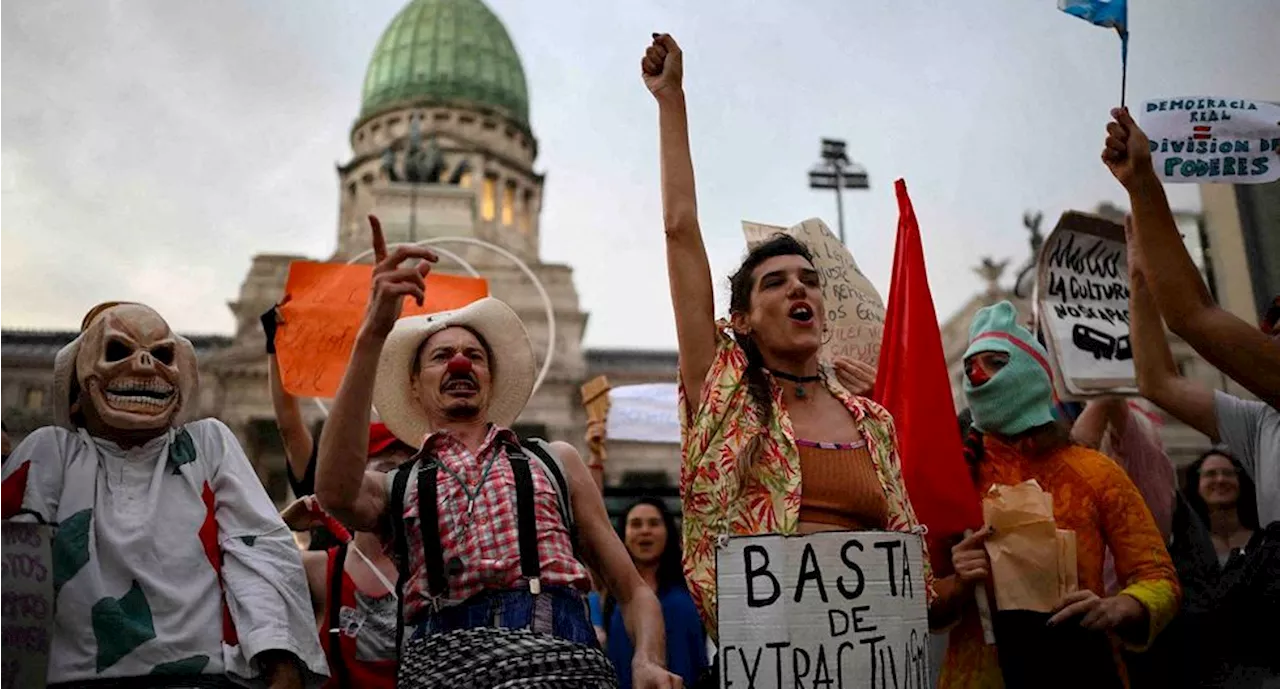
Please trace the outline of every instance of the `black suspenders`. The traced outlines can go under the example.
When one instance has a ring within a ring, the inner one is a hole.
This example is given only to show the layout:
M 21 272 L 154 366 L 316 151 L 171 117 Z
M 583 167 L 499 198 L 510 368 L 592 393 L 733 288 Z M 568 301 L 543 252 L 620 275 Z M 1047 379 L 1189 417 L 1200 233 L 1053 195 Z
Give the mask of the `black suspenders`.
M 517 445 L 508 445 L 508 457 L 512 467 L 517 495 L 517 516 L 518 538 L 522 576 L 528 581 L 530 593 L 536 595 L 541 592 L 539 552 L 537 548 L 538 538 L 536 523 L 533 480 L 528 457 Z
M 404 589 L 410 575 L 408 560 L 408 546 L 404 516 L 404 501 L 408 481 L 413 468 L 418 461 L 416 457 L 401 465 L 394 473 L 388 510 L 389 522 L 398 574 L 396 587 L 397 603 L 397 632 L 396 647 L 398 652 L 403 651 L 404 617 Z
M 429 595 L 437 599 L 446 595 L 449 571 L 446 566 L 440 535 L 438 501 L 439 463 L 433 458 L 421 463 L 418 473 L 418 489 L 419 525 L 424 553 Z M 536 521 L 533 478 L 529 459 L 522 448 L 512 443 L 505 443 L 507 458 L 512 467 L 516 491 L 518 539 L 520 555 L 521 574 L 529 583 L 529 591 L 536 596 L 541 592 L 540 567 Z M 392 517 L 393 539 L 400 572 L 400 582 L 396 586 L 403 602 L 403 585 L 407 581 L 408 541 L 405 533 L 404 512 L 404 499 L 411 467 L 408 463 L 399 469 L 393 481 L 390 509 Z

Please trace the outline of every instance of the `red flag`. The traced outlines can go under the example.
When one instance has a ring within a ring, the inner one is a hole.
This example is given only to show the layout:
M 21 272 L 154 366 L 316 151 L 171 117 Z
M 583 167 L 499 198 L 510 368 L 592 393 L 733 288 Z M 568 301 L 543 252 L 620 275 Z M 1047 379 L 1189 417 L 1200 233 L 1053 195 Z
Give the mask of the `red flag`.
M 895 182 L 900 217 L 874 398 L 894 417 L 904 481 L 917 516 L 928 529 L 931 544 L 981 526 L 980 500 L 963 456 L 963 448 L 938 324 L 928 282 L 918 223 L 903 180 Z

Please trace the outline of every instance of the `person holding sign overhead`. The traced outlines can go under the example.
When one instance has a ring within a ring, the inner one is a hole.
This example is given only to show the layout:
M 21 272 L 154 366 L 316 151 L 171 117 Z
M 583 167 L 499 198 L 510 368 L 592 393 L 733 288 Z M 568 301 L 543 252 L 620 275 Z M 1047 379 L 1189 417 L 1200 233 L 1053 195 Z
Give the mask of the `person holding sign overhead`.
M 978 492 L 987 496 L 994 486 L 1009 488 L 1034 480 L 1052 499 L 1052 516 L 1057 529 L 1074 531 L 1078 589 L 1045 606 L 1048 612 L 1018 608 L 994 612 L 996 647 L 985 645 L 973 596 L 953 596 L 948 606 L 960 622 L 952 631 L 939 687 L 945 688 L 1127 686 L 1123 663 L 1106 632 L 1136 650 L 1145 649 L 1176 613 L 1180 592 L 1177 576 L 1160 532 L 1142 496 L 1120 466 L 1098 452 L 1073 444 L 1066 426 L 1053 419 L 1052 375 L 1045 349 L 1027 329 L 1018 324 L 1016 309 L 1007 301 L 980 310 L 974 318 L 965 357 L 964 389 L 975 429 L 983 435 L 975 458 Z M 985 527 L 952 549 L 952 562 L 961 586 L 958 592 L 971 591 L 979 582 L 993 584 L 999 601 L 1001 578 L 995 577 L 984 541 L 1001 537 Z M 1107 597 L 1103 574 L 1105 550 L 1113 552 L 1121 592 Z M 1060 571 L 1035 573 L 1060 581 Z
M 1158 348 L 1164 337 L 1149 337 L 1143 345 L 1134 341 L 1134 355 L 1142 394 L 1175 417 L 1218 442 L 1226 443 L 1256 481 L 1260 521 L 1265 525 L 1280 519 L 1280 329 L 1274 327 L 1275 315 L 1259 329 L 1216 305 L 1180 237 L 1161 182 L 1153 168 L 1149 140 L 1125 109 L 1114 109 L 1101 158 L 1129 195 L 1132 206 L 1130 273 L 1132 309 L 1163 318 L 1170 330 L 1181 337 L 1211 364 L 1261 399 L 1253 402 L 1202 386 L 1179 375 L 1171 360 L 1164 365 Z
M 672 36 L 656 33 L 641 62 L 643 80 L 658 103 L 664 223 L 669 280 L 677 325 L 682 433 L 681 491 L 683 503 L 684 565 L 690 588 L 711 636 L 717 633 L 716 553 L 718 540 L 732 535 L 805 533 L 834 530 L 917 530 L 921 529 L 904 488 L 891 416 L 875 402 L 850 393 L 838 378 L 842 373 L 819 363 L 826 317 L 820 279 L 808 247 L 784 234 L 753 247 L 731 279 L 730 320 L 717 322 L 714 312 L 714 288 L 699 223 L 682 76 L 682 52 Z
M 399 246 L 389 255 L 378 223 L 372 221 L 376 265 L 372 273 L 372 295 L 329 419 L 320 440 L 315 492 L 323 508 L 353 530 L 377 531 L 399 568 L 399 687 L 430 688 L 553 685 L 567 676 L 583 687 L 615 687 L 618 676 L 599 646 L 587 614 L 588 564 L 601 574 L 620 603 L 635 650 L 631 663 L 634 686 L 643 689 L 668 689 L 681 686 L 679 678 L 666 672 L 661 611 L 655 593 L 644 583 L 610 525 L 604 504 L 576 450 L 566 443 L 523 442 L 511 429 L 533 393 L 536 367 L 532 343 L 518 315 L 503 302 L 486 297 L 454 311 L 400 318 L 406 297 L 424 302 L 434 253 L 419 246 Z M 389 472 L 368 471 L 367 439 L 371 404 L 398 439 L 419 449 L 412 459 Z

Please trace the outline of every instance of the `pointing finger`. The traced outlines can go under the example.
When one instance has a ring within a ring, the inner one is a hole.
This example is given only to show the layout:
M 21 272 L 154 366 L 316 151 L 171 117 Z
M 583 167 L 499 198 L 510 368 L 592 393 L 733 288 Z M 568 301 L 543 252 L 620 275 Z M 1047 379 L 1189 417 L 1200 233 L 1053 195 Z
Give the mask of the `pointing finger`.
M 380 263 L 386 259 L 387 255 L 387 247 L 386 243 L 379 220 L 375 215 L 370 214 L 368 218 L 371 228 L 373 249 L 376 262 Z

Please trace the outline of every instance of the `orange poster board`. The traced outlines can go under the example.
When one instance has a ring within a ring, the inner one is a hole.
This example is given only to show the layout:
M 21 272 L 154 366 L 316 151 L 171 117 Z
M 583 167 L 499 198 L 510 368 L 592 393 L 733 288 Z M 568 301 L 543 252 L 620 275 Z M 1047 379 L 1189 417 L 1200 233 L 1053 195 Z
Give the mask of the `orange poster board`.
M 292 262 L 285 289 L 286 301 L 280 308 L 281 319 L 276 336 L 277 360 L 285 389 L 294 396 L 332 398 L 336 395 L 364 316 L 371 289 L 373 265 L 361 264 L 353 265 L 304 261 Z M 427 276 L 425 303 L 420 307 L 412 298 L 406 297 L 401 317 L 453 310 L 489 295 L 486 279 L 437 274 L 433 272 Z

